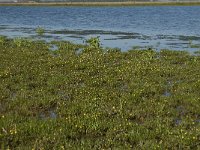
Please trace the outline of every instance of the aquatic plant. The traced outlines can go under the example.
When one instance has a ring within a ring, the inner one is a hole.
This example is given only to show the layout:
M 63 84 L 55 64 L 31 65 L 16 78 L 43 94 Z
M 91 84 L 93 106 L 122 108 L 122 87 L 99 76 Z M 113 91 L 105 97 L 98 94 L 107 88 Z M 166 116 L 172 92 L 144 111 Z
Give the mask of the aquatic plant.
M 97 39 L 93 39 L 85 45 L 79 45 L 64 41 L 56 41 L 49 43 L 41 41 L 34 41 L 23 39 L 12 39 L 4 38 L 0 44 L 0 140 L 1 149 L 199 149 L 200 133 L 200 97 L 199 89 L 200 87 L 200 56 L 191 54 L 185 51 L 162 50 L 158 52 L 151 49 L 147 50 L 138 50 L 136 49 L 122 52 L 118 49 L 102 49 Z M 48 48 L 50 44 L 55 44 L 58 48 L 52 51 Z
M 93 37 L 91 38 L 87 40 L 86 39 L 86 43 L 88 43 L 91 48 L 95 48 L 96 49 L 100 48 L 100 41 L 98 37 Z
M 36 32 L 39 36 L 43 36 L 45 32 L 44 28 L 40 27 L 38 27 L 37 29 L 36 27 Z
M 6 40 L 6 37 L 4 36 L 0 36 L 0 44 L 4 44 Z

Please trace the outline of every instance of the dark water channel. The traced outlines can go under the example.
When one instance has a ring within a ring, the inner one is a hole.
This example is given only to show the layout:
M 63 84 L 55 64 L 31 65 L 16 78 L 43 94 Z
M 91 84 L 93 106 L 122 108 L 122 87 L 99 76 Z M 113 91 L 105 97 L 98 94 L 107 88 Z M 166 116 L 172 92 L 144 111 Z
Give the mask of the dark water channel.
M 55 40 L 69 40 L 78 43 L 83 43 L 83 41 L 91 37 L 99 36 L 103 47 L 117 47 L 123 50 L 131 49 L 133 47 L 149 48 L 149 46 L 158 50 L 163 49 L 184 50 L 195 51 L 200 49 L 200 6 L 159 6 L 155 7 L 151 6 L 144 7 L 18 7 L 2 6 L 4 7 L 0 7 L 0 35 L 4 35 L 10 37 L 27 37 L 36 39 Z M 37 27 L 41 27 L 45 29 L 45 33 L 43 37 L 38 37 L 35 31 Z

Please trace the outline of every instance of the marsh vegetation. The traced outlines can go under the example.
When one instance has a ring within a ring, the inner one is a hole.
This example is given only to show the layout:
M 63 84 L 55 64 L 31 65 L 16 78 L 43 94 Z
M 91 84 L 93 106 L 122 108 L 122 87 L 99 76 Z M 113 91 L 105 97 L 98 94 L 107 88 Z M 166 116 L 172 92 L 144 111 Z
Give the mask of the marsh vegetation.
M 74 44 L 66 41 L 54 41 L 49 43 L 41 41 L 33 41 L 25 39 L 9 39 L 1 36 L 0 41 L 0 134 L 0 141 L 1 149 L 110 149 L 200 149 L 200 85 L 200 57 L 199 52 L 192 54 L 186 51 L 162 50 L 158 52 L 151 49 L 145 50 L 139 50 L 135 49 L 122 52 L 118 49 L 102 48 L 97 38 L 89 39 L 85 45 Z M 52 46 L 56 46 L 56 49 L 51 50 Z

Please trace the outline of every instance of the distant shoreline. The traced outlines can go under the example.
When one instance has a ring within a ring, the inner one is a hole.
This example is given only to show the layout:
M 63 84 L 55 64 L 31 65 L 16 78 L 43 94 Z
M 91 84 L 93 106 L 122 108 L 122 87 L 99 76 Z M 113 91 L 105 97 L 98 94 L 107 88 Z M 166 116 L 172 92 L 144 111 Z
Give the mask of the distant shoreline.
M 56 2 L 48 2 L 42 3 L 33 2 L 25 3 L 0 3 L 0 6 L 191 6 L 200 5 L 200 2 L 140 2 L 129 1 L 125 2 Z

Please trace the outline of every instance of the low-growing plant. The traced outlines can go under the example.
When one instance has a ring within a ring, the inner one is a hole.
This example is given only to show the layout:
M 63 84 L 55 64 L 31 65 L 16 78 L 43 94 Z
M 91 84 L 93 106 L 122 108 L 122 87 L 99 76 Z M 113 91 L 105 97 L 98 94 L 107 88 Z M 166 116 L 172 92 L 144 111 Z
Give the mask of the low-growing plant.
M 89 47 L 97 49 L 101 48 L 100 47 L 100 42 L 99 37 L 93 37 L 87 40 L 86 41 L 87 44 L 89 44 Z
M 200 87 L 200 56 L 191 54 L 185 51 L 161 50 L 163 51 L 147 50 L 137 50 L 121 51 L 118 49 L 103 49 L 100 45 L 99 40 L 93 39 L 85 45 L 79 45 L 64 41 L 58 41 L 50 43 L 42 41 L 33 41 L 25 39 L 9 39 L 5 38 L 0 46 L 0 140 L 1 149 L 199 149 L 200 134 L 200 97 L 199 89 Z M 49 44 L 54 44 L 58 47 L 53 51 L 49 49 Z
M 39 36 L 43 36 L 45 32 L 44 28 L 40 27 L 38 27 L 37 29 L 36 27 L 36 32 Z
M 0 44 L 4 44 L 6 41 L 6 37 L 4 36 L 0 36 Z

